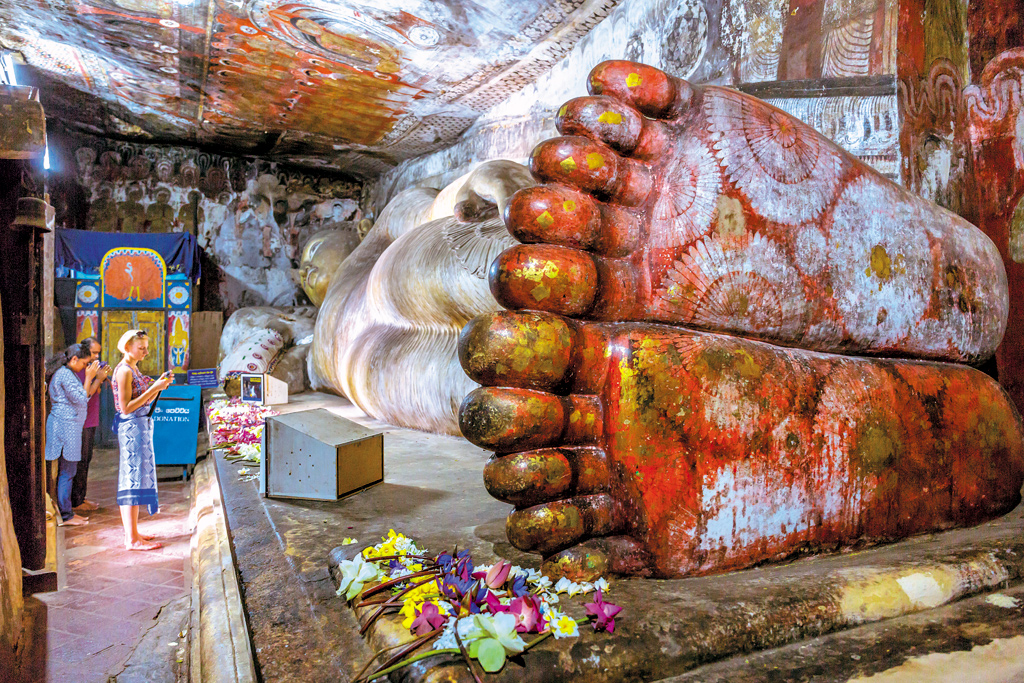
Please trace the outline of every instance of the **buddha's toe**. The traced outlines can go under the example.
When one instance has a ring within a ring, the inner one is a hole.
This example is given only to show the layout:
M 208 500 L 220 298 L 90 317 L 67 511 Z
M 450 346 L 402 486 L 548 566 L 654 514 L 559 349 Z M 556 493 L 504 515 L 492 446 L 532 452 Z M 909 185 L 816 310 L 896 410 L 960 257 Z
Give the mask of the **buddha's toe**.
M 475 381 L 486 386 L 510 386 L 535 389 L 554 389 L 563 384 L 571 364 L 576 334 L 569 322 L 558 316 L 541 313 L 499 311 L 479 316 L 468 323 L 460 334 L 459 345 L 460 361 L 466 373 Z
M 489 275 L 491 291 L 498 303 L 509 309 L 548 311 L 571 317 L 599 320 L 631 320 L 639 316 L 648 280 L 632 259 L 611 259 L 567 247 L 539 244 L 526 244 L 512 247 L 504 252 L 492 263 Z
M 694 92 L 686 81 L 672 76 L 656 68 L 642 64 L 620 60 L 609 60 L 599 64 L 591 71 L 588 81 L 588 89 L 591 94 L 610 97 L 630 106 L 648 117 L 659 119 L 673 118 L 686 111 Z
M 595 447 L 567 447 L 563 448 L 548 448 L 507 455 L 494 455 L 484 467 L 484 482 L 489 493 L 497 499 L 511 503 L 521 508 L 560 499 L 570 495 L 585 495 L 607 491 L 609 484 L 609 472 L 607 458 L 603 450 Z
M 621 156 L 606 144 L 581 136 L 564 136 L 541 142 L 531 153 L 530 168 L 534 175 L 543 181 L 560 183 L 593 194 L 601 199 L 626 206 L 638 206 L 646 200 L 653 187 L 653 179 L 649 166 L 639 161 Z
M 565 577 L 574 581 L 592 581 L 609 574 L 633 576 L 647 576 L 651 575 L 649 554 L 642 544 L 626 536 L 607 536 L 588 540 L 555 553 L 545 558 L 541 569 L 546 575 L 554 577 Z
M 563 135 L 585 137 L 605 144 L 624 156 L 654 162 L 671 147 L 672 134 L 664 122 L 646 118 L 634 108 L 612 97 L 598 96 L 576 98 L 567 102 L 559 110 L 555 125 Z
M 640 239 L 640 230 L 637 216 L 624 208 L 596 200 L 584 192 L 560 185 L 545 185 L 524 189 L 515 194 L 507 206 L 505 221 L 507 228 L 516 239 L 526 244 L 545 243 L 590 251 L 608 257 L 622 257 L 630 255 L 637 249 Z
M 611 535 L 623 532 L 625 515 L 612 497 L 606 494 L 595 494 L 575 497 L 514 510 L 507 519 L 506 530 L 510 542 L 516 547 L 527 552 L 535 552 L 548 555 L 570 547 L 586 539 Z
M 480 387 L 469 394 L 460 407 L 459 422 L 462 433 L 471 442 L 485 449 L 503 453 L 516 452 L 551 446 L 597 444 L 603 424 L 601 403 L 596 397 L 583 395 L 560 396 L 531 389 Z

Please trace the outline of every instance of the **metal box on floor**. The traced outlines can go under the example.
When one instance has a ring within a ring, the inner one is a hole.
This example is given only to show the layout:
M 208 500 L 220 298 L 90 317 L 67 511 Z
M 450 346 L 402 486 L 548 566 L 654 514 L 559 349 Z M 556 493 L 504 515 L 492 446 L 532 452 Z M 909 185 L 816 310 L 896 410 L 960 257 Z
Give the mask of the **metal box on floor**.
M 261 477 L 261 491 L 265 496 L 329 500 L 337 500 L 383 480 L 383 433 L 373 431 L 323 409 L 317 409 L 268 417 L 263 435 Z

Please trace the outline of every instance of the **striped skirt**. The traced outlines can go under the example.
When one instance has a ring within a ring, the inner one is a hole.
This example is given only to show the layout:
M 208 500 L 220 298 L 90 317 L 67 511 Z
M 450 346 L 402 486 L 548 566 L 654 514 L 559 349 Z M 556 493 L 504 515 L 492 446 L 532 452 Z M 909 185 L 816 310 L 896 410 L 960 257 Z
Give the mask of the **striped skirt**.
M 153 420 L 147 416 L 131 416 L 127 418 L 121 417 L 117 432 L 120 454 L 117 500 L 118 505 L 138 506 L 145 505 L 151 515 L 159 511 L 155 457 L 153 442 Z

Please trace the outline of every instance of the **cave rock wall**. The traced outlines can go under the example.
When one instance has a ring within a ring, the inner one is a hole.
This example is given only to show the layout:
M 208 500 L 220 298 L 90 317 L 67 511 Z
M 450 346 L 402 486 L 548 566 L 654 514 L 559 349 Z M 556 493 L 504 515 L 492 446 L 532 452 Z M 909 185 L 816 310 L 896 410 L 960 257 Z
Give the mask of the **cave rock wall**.
M 51 187 L 57 227 L 113 232 L 192 232 L 204 253 L 202 299 L 203 308 L 232 312 L 244 306 L 291 305 L 305 300 L 291 272 L 297 265 L 303 243 L 315 232 L 325 230 L 356 217 L 362 185 L 344 179 L 285 168 L 263 160 L 223 156 L 181 147 L 142 145 L 82 136 L 59 137 L 59 165 Z

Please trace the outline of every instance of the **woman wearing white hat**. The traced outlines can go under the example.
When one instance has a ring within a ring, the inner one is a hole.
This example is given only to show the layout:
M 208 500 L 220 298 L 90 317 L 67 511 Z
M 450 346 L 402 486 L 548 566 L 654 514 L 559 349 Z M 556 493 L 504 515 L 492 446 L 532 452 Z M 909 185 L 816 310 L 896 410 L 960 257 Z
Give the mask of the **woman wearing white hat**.
M 116 347 L 124 356 L 114 370 L 113 395 L 119 418 L 117 431 L 120 455 L 117 499 L 125 532 L 125 547 L 130 550 L 151 550 L 161 547 L 160 543 L 153 542 L 152 537 L 143 535 L 138 530 L 139 507 L 146 504 L 151 515 L 158 511 L 157 485 L 152 420 L 149 416 L 150 405 L 160 392 L 172 382 L 171 373 L 167 372 L 155 381 L 141 373 L 137 364 L 148 355 L 148 338 L 144 330 L 129 330 L 122 335 Z

